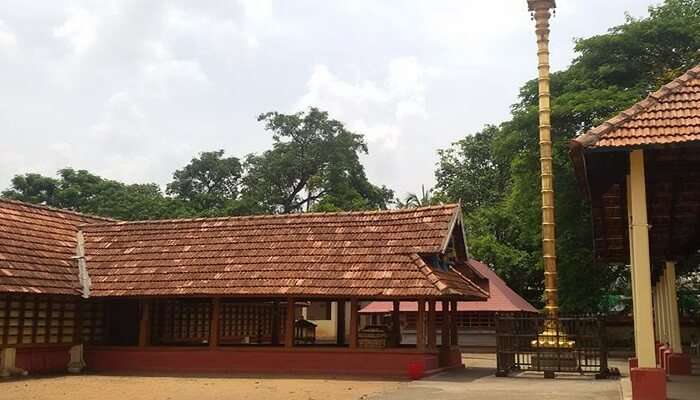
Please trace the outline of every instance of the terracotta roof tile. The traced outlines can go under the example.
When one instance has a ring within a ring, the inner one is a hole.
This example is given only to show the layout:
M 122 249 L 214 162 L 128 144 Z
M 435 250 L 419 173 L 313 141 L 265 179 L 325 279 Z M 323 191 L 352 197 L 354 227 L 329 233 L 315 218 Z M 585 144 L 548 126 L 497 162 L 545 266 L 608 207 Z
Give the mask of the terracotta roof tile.
M 75 253 L 77 226 L 85 223 L 106 221 L 106 220 L 69 211 L 3 199 L 0 199 L 0 292 L 16 292 L 66 294 L 78 294 L 77 268 L 71 258 Z
M 458 310 L 465 312 L 521 312 L 521 311 L 534 313 L 539 312 L 534 307 L 516 293 L 492 270 L 487 265 L 476 260 L 470 259 L 469 266 L 473 268 L 480 274 L 488 279 L 490 296 L 486 301 L 471 302 L 458 302 Z M 382 313 L 391 312 L 393 308 L 393 303 L 388 301 L 376 301 L 369 304 L 359 311 L 363 313 Z M 400 311 L 404 311 L 413 312 L 417 311 L 417 302 L 400 302 Z M 439 301 L 436 306 L 437 311 L 441 311 L 442 307 Z
M 464 298 L 482 298 L 487 295 L 469 280 L 454 272 L 436 272 L 422 261 L 420 254 L 441 252 L 454 220 L 462 215 L 457 204 L 406 210 L 305 214 L 91 224 L 83 227 L 86 243 L 86 260 L 93 284 L 92 296 L 154 295 L 243 295 L 364 296 L 368 297 L 397 296 L 456 296 Z
M 586 148 L 613 148 L 634 147 L 648 145 L 693 142 L 700 141 L 700 66 L 696 66 L 678 78 L 651 94 L 645 99 L 600 125 L 577 137 L 574 141 Z

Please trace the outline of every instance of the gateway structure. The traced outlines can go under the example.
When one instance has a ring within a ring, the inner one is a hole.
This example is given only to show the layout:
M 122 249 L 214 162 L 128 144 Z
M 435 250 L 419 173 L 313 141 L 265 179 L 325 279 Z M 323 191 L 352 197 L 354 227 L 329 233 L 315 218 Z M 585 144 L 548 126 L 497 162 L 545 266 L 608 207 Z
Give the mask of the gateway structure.
M 468 265 L 460 206 L 448 205 L 396 211 L 352 212 L 128 222 L 120 222 L 14 201 L 0 200 L 0 347 L 2 351 L 1 374 L 52 371 L 88 369 L 94 371 L 257 372 L 291 372 L 405 375 L 408 370 L 430 372 L 462 365 L 456 340 L 436 341 L 436 302 L 440 302 L 444 315 L 441 331 L 449 336 L 457 301 L 484 301 L 489 297 L 486 281 Z M 359 304 L 377 300 L 414 302 L 426 312 L 420 313 L 416 345 L 364 346 L 360 339 Z M 313 341 L 313 325 L 304 319 L 302 309 L 311 302 L 331 302 L 340 312 L 334 342 L 321 344 Z

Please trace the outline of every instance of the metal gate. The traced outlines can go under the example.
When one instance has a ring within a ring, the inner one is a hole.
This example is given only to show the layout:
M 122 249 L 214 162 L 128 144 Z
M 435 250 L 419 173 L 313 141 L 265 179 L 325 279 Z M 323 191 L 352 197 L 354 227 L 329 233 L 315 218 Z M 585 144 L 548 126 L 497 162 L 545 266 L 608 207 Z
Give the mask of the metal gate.
M 605 316 L 561 317 L 555 321 L 543 315 L 526 315 L 496 314 L 497 353 L 497 376 L 506 376 L 513 371 L 538 371 L 545 372 L 545 377 L 553 377 L 555 372 L 571 372 L 583 374 L 595 374 L 597 379 L 609 376 L 608 353 L 606 343 Z M 538 339 L 538 335 L 547 328 L 555 345 L 543 345 Z

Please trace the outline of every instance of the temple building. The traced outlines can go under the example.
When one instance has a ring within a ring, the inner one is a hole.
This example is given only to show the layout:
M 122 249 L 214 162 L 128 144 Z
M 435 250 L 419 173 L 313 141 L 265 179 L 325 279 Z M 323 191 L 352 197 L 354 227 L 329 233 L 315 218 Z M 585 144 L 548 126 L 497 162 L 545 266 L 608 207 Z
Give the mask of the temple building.
M 457 302 L 482 302 L 488 299 L 489 280 L 469 265 L 460 205 L 445 205 L 404 210 L 304 214 L 123 222 L 15 201 L 0 200 L 0 375 L 86 370 L 102 372 L 276 372 L 373 374 L 387 376 L 423 375 L 462 365 L 456 336 Z M 419 310 L 414 343 L 402 343 L 398 320 L 378 330 L 365 330 L 359 323 L 359 306 L 373 301 L 414 302 Z M 335 310 L 334 326 L 321 336 L 321 325 L 307 317 L 326 312 L 321 309 Z M 438 311 L 442 338 L 438 346 Z
M 484 280 L 488 281 L 489 297 L 485 302 L 457 302 L 457 319 L 458 343 L 463 350 L 470 351 L 484 351 L 493 352 L 496 348 L 496 314 L 503 313 L 510 315 L 537 315 L 538 310 L 514 291 L 487 265 L 474 259 L 469 259 L 468 263 Z M 399 322 L 404 328 L 403 336 L 406 343 L 412 343 L 415 339 L 415 331 L 418 311 L 416 302 L 401 302 L 373 301 L 360 310 L 360 320 L 363 325 L 386 325 L 385 321 L 392 319 L 392 315 L 396 312 L 400 313 Z M 438 327 L 441 326 L 441 304 L 438 304 Z
M 571 155 L 582 190 L 592 209 L 594 243 L 596 260 L 608 263 L 623 263 L 631 265 L 631 276 L 636 358 L 631 361 L 631 377 L 634 398 L 666 399 L 666 374 L 690 374 L 690 358 L 684 349 L 680 334 L 676 288 L 676 266 L 678 262 L 698 254 L 700 248 L 700 66 L 697 66 L 613 118 L 577 137 L 571 144 Z

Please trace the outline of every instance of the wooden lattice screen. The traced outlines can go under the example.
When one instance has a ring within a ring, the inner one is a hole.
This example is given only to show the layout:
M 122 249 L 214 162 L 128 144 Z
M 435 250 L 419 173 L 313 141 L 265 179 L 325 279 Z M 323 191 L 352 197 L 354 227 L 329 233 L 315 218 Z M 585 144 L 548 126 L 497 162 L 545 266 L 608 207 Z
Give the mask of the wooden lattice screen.
M 0 346 L 16 346 L 44 344 L 70 344 L 76 342 L 75 337 L 77 318 L 77 299 L 69 297 L 59 296 L 15 294 L 0 294 Z
M 246 343 L 257 344 L 272 344 L 273 328 L 274 324 L 273 317 L 274 304 L 270 303 L 260 303 L 244 302 L 224 301 L 221 303 L 220 320 L 220 333 L 219 342 L 222 344 L 242 344 Z M 279 317 L 278 323 L 279 335 L 279 340 L 283 342 L 285 327 L 286 307 L 278 307 Z
M 81 301 L 79 304 L 81 334 L 84 343 L 89 344 L 103 344 L 105 341 L 105 322 L 104 303 L 100 300 L 89 300 L 87 301 Z
M 154 300 L 152 308 L 152 340 L 154 344 L 206 344 L 209 340 L 211 309 L 211 299 L 169 299 L 167 300 Z

